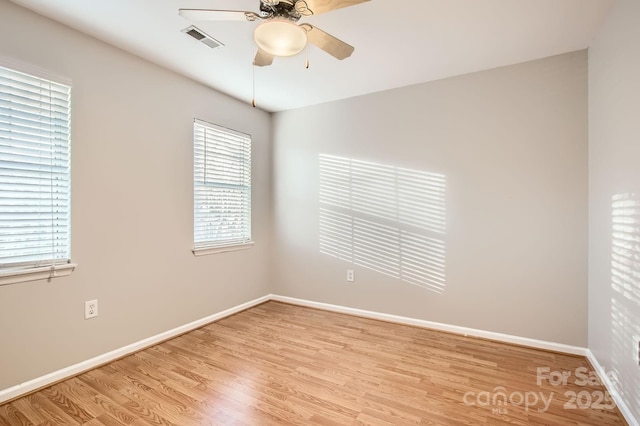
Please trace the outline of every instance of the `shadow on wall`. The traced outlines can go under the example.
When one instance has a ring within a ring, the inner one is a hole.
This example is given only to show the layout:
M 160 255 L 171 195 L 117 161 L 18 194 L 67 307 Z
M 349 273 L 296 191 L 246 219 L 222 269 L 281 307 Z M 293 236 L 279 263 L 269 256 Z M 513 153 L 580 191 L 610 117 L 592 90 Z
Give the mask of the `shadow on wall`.
M 640 198 L 635 194 L 620 194 L 612 197 L 612 248 L 611 271 L 612 298 L 611 300 L 613 348 L 612 367 L 616 377 L 620 379 L 616 385 L 618 391 L 629 404 L 631 409 L 637 416 L 640 411 L 640 329 Z
M 446 180 L 444 175 L 324 154 L 319 154 L 319 230 L 320 252 L 441 294 L 445 289 L 445 252 L 446 207 L 445 198 Z

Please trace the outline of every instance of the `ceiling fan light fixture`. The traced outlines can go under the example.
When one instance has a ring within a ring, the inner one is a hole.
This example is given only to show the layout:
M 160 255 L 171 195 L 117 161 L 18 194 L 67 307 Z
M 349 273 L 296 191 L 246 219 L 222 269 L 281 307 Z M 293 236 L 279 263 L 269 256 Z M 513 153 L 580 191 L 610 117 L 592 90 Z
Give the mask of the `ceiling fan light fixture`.
M 302 51 L 307 43 L 307 37 L 305 29 L 304 29 L 293 22 L 285 19 L 275 19 L 266 21 L 257 26 L 254 32 L 254 39 L 259 48 L 268 53 L 275 56 L 292 56 Z

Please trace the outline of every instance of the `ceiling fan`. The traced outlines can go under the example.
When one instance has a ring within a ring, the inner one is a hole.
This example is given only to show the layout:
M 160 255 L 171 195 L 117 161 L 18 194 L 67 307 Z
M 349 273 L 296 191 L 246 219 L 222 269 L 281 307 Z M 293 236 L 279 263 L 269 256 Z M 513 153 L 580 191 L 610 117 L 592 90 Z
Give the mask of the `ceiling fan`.
M 340 60 L 347 58 L 353 53 L 354 47 L 308 23 L 296 24 L 302 17 L 320 14 L 370 1 L 371 0 L 260 0 L 259 12 L 231 10 L 199 9 L 179 9 L 179 15 L 194 21 L 263 21 L 254 30 L 254 40 L 259 48 L 254 60 L 254 66 L 266 66 L 271 65 L 275 56 L 292 56 L 302 51 L 309 42 Z

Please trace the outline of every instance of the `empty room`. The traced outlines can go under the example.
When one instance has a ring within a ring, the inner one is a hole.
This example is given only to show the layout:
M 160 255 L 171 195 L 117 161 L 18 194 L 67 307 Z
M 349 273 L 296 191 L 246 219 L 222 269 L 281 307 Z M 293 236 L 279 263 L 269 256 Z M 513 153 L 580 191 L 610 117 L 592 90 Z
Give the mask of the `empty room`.
M 0 0 L 0 425 L 419 425 L 640 425 L 640 13 L 638 0 Z

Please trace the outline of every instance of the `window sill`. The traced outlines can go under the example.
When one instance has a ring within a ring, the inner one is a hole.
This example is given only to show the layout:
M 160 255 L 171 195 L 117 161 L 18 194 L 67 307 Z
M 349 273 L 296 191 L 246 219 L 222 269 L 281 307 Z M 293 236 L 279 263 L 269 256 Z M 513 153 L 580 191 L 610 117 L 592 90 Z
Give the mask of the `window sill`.
M 195 248 L 192 251 L 195 257 L 227 252 L 229 252 L 250 249 L 256 244 L 252 241 L 251 242 L 235 245 L 215 247 L 211 247 Z
M 68 276 L 74 271 L 78 264 L 70 263 L 68 264 L 58 265 L 53 268 L 51 267 L 42 267 L 19 270 L 5 271 L 0 272 L 0 286 L 5 285 L 32 281 L 41 280 L 45 280 L 49 281 L 53 278 Z

